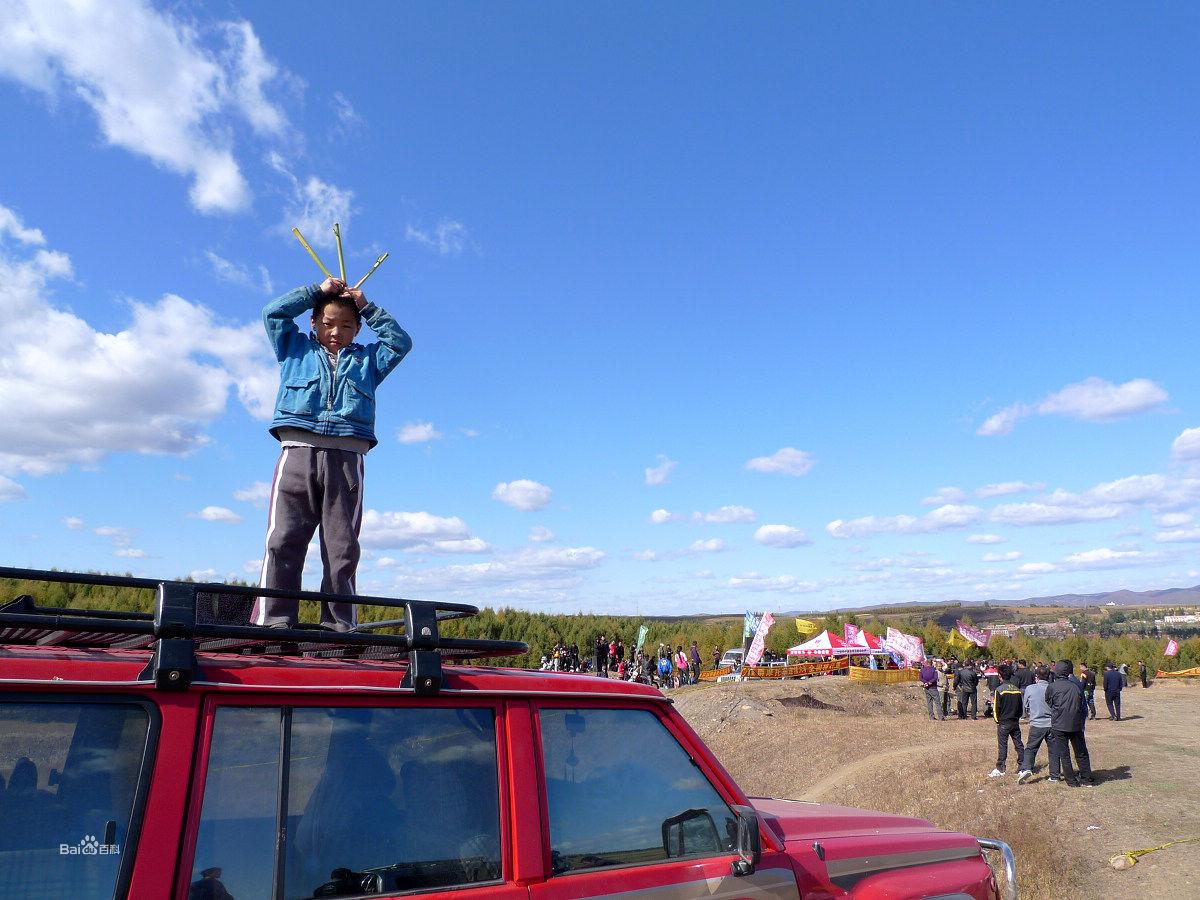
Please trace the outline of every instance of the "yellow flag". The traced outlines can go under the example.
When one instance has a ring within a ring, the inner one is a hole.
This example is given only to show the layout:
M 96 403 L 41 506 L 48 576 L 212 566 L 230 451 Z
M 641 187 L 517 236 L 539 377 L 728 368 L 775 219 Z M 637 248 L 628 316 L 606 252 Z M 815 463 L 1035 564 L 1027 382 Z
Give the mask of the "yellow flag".
M 814 634 L 821 629 L 818 624 L 809 620 L 798 618 L 795 620 L 797 630 L 800 635 Z
M 957 628 L 953 628 L 950 632 L 949 641 L 950 646 L 961 646 L 965 648 L 969 648 L 975 646 L 971 641 L 961 634 Z

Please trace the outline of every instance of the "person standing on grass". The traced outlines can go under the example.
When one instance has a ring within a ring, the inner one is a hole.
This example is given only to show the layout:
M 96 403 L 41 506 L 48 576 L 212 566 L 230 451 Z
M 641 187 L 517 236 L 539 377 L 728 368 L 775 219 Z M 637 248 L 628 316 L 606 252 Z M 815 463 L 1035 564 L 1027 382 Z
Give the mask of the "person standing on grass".
M 942 712 L 938 697 L 938 671 L 932 664 L 931 660 L 927 658 L 924 661 L 919 673 L 919 679 L 924 690 L 928 713 L 931 720 L 945 720 Z
M 1139 674 L 1143 690 L 1149 687 L 1148 679 L 1148 673 L 1147 666 L 1144 660 L 1138 662 L 1139 670 Z
M 1113 663 L 1106 663 L 1103 684 L 1105 698 L 1110 720 L 1121 721 L 1121 693 L 1124 683 L 1124 676 L 1114 668 Z
M 943 721 L 950 714 L 953 691 L 953 677 L 949 662 L 942 661 L 939 665 L 938 685 L 941 691 L 941 713 L 940 717 Z
M 1011 682 L 1013 673 L 1011 665 L 1001 663 L 997 673 L 1001 679 L 992 701 L 993 716 L 997 724 L 998 753 L 996 765 L 988 777 L 997 778 L 1004 774 L 1006 766 L 1009 740 L 1011 739 L 1016 755 L 1018 768 L 1021 769 L 1025 749 L 1022 741 L 1019 721 L 1023 710 L 1023 692 Z
M 1081 685 L 1072 677 L 1073 661 L 1063 659 L 1055 666 L 1055 680 L 1047 687 L 1046 700 L 1051 712 L 1051 749 L 1049 782 L 1060 782 L 1064 780 L 1069 786 L 1078 787 L 1081 783 L 1087 786 L 1095 786 L 1090 764 L 1090 758 L 1083 729 L 1086 716 L 1086 708 Z M 1071 761 L 1072 751 L 1079 771 L 1077 777 Z
M 1023 711 L 1030 724 L 1023 758 L 1017 778 L 1018 784 L 1023 783 L 1032 776 L 1036 762 L 1037 752 L 1041 745 L 1048 737 L 1051 731 L 1051 713 L 1046 701 L 1046 692 L 1048 688 L 1049 672 L 1044 666 L 1034 672 L 1035 682 L 1023 690 Z
M 956 688 L 958 696 L 958 719 L 966 720 L 968 705 L 970 709 L 970 718 L 975 721 L 978 717 L 978 693 L 979 674 L 973 663 L 968 661 L 956 672 Z
M 690 658 L 691 670 L 690 674 L 692 683 L 694 684 L 699 682 L 699 678 L 702 665 L 702 659 L 696 641 L 692 640 L 690 647 Z
M 1035 677 L 1034 672 L 1029 668 L 1026 659 L 1019 659 L 1012 679 L 1013 684 L 1023 691 L 1034 683 Z
M 1094 696 L 1097 685 L 1096 674 L 1085 665 L 1081 665 L 1081 683 L 1088 712 L 1088 718 L 1094 720 L 1096 717 L 1096 712 Z

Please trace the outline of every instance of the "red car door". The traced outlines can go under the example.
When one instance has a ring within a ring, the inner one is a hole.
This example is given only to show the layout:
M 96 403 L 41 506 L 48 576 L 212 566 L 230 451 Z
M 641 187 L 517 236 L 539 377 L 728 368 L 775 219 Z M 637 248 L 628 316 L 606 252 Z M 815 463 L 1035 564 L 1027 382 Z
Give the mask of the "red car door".
M 787 857 L 778 849 L 767 846 L 753 874 L 735 876 L 737 818 L 732 806 L 746 802 L 706 769 L 703 755 L 687 749 L 683 734 L 656 703 L 606 701 L 604 707 L 571 701 L 535 703 L 531 740 L 539 774 L 539 813 L 542 825 L 542 879 L 530 884 L 530 900 L 575 900 L 614 896 L 635 897 L 642 891 L 658 900 L 693 898 L 744 898 L 751 900 L 799 900 L 796 878 Z

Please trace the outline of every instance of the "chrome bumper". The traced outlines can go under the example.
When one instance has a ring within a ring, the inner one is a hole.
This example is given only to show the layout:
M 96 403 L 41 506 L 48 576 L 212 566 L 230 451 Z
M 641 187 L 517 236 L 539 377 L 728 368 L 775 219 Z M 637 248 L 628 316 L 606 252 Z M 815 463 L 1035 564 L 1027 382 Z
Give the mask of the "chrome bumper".
M 977 838 L 977 842 L 983 851 L 997 851 L 1002 855 L 1004 871 L 1004 878 L 1001 888 L 1002 896 L 1007 900 L 1018 900 L 1018 894 L 1016 873 L 1015 856 L 1010 846 L 1002 841 L 991 839 Z M 996 866 L 992 866 L 994 873 Z

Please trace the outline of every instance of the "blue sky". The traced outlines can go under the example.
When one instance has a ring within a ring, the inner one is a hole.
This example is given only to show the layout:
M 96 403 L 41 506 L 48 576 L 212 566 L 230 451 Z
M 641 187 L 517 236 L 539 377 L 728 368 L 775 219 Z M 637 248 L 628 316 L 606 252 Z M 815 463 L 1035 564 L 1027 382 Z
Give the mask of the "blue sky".
M 994 599 L 1200 583 L 1200 403 L 1189 320 L 1199 279 L 1196 163 L 1197 9 L 1126 7 L 667 4 L 402 4 L 61 2 L 30 0 L 0 22 L 0 94 L 7 134 L 0 146 L 0 335 L 0 532 L 8 564 L 217 578 L 256 578 L 264 538 L 263 495 L 278 449 L 266 430 L 277 377 L 258 316 L 265 301 L 320 275 L 288 232 L 297 224 L 333 264 L 331 223 L 341 221 L 352 276 L 387 249 L 392 255 L 365 289 L 413 334 L 415 348 L 379 392 L 378 445 L 368 456 L 360 591 L 567 611 L 672 613 L 815 609 L 911 600 Z

